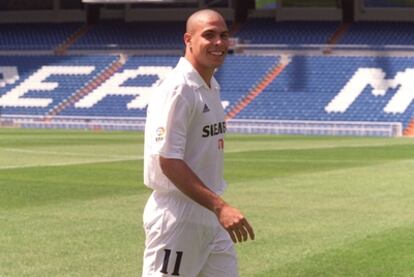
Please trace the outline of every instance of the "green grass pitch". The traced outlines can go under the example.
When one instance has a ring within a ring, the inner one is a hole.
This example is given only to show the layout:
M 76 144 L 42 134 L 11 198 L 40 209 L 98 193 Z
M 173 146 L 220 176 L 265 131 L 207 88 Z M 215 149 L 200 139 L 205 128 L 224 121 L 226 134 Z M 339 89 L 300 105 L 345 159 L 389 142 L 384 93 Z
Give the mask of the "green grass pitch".
M 237 245 L 241 277 L 262 276 L 413 276 L 414 268 L 414 140 L 406 138 L 364 138 L 243 135 L 229 134 L 226 139 L 225 174 L 229 187 L 225 195 L 226 200 L 243 211 L 256 231 L 256 240 Z M 150 192 L 142 183 L 143 134 L 134 132 L 101 132 L 49 130 L 0 129 L 0 276 L 100 276 L 140 276 L 144 237 L 141 220 L 143 207 Z

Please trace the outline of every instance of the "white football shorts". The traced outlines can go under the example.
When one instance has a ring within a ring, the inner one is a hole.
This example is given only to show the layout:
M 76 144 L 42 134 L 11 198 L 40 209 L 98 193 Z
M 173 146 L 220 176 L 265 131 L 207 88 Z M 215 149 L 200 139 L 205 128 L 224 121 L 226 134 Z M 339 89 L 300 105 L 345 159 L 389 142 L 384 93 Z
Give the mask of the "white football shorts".
M 144 215 L 144 226 L 146 237 L 142 277 L 178 276 L 187 277 L 238 277 L 237 258 L 233 243 L 228 233 L 219 223 L 214 213 L 194 202 L 180 192 L 153 192 L 145 206 Z

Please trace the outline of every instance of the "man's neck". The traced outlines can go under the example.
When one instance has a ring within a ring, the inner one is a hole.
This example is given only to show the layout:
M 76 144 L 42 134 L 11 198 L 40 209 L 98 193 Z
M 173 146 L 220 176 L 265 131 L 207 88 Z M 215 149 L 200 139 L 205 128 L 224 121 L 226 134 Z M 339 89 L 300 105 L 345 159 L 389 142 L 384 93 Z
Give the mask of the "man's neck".
M 198 73 L 204 81 L 209 88 L 211 88 L 211 80 L 213 76 L 215 70 L 214 68 L 212 69 L 204 67 L 201 66 L 197 63 L 190 57 L 185 56 L 186 59 L 191 63 L 193 67 Z

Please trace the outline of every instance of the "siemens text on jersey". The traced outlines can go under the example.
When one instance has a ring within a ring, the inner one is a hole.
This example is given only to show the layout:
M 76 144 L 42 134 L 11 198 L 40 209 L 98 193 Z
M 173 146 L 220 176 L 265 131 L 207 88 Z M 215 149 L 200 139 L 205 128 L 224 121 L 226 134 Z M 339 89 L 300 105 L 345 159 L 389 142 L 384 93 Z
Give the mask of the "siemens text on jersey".
M 206 137 L 213 136 L 221 134 L 224 134 L 226 131 L 226 122 L 224 121 L 222 122 L 218 122 L 213 124 L 207 125 L 204 126 L 202 130 L 203 132 L 203 133 L 202 137 Z

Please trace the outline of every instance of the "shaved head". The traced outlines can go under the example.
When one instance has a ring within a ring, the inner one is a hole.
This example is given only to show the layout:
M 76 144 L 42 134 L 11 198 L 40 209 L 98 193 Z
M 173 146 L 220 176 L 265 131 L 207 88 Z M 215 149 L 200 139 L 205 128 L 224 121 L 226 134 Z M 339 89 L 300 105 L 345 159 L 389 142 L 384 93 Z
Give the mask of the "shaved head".
M 225 21 L 221 14 L 213 10 L 209 9 L 204 9 L 198 11 L 194 13 L 187 19 L 186 26 L 186 32 L 190 33 L 194 33 L 200 25 L 202 25 L 205 21 L 213 19 L 223 21 L 225 24 Z

